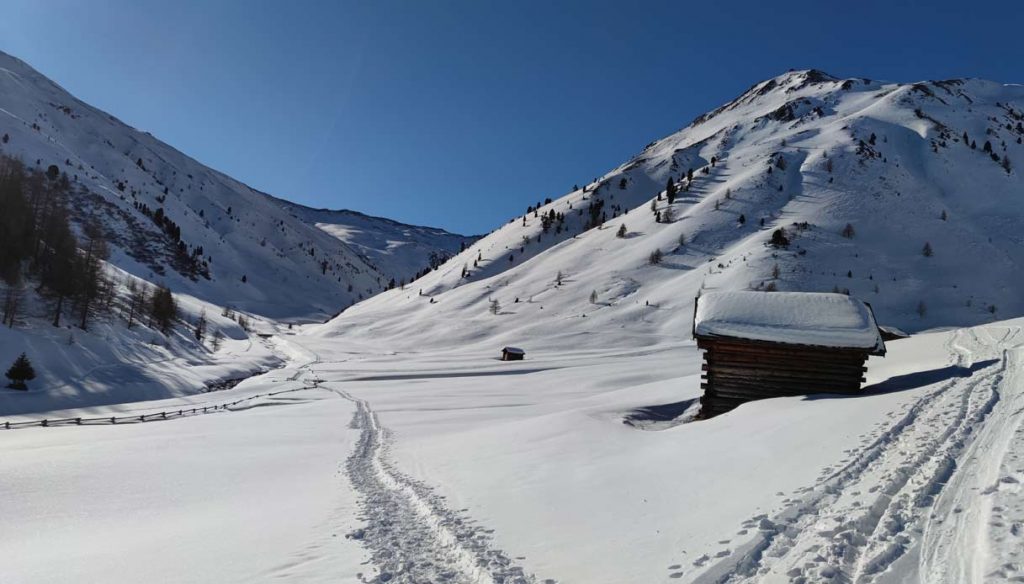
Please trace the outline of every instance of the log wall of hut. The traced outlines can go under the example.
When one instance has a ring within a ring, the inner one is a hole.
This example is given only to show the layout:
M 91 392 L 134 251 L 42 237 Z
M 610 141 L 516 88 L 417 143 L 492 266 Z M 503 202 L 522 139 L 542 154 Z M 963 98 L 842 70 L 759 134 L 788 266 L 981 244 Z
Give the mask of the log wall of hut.
M 860 391 L 866 369 L 867 350 L 803 346 L 737 339 L 698 337 L 697 344 L 704 352 L 701 387 L 703 391 L 701 417 L 710 417 L 726 412 L 745 402 L 773 397 L 801 395 L 813 393 L 852 393 Z

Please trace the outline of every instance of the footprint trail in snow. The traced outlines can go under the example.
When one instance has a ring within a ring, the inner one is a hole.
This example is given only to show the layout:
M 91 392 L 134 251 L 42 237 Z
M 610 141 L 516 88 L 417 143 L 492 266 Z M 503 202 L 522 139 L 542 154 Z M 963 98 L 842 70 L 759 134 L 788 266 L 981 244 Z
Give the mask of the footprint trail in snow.
M 692 563 L 688 572 L 676 571 L 670 576 L 687 582 L 720 583 L 776 581 L 800 584 L 815 582 L 877 583 L 910 581 L 964 583 L 1024 581 L 1024 334 L 1019 327 L 989 327 L 959 330 L 948 343 L 965 374 L 938 385 L 908 406 L 892 423 L 837 468 L 830 470 L 813 486 L 799 491 L 778 515 L 752 517 L 739 532 L 747 537 L 746 543 L 716 558 L 711 551 Z
M 382 583 L 409 584 L 426 582 L 460 584 L 555 584 L 555 580 L 539 580 L 515 565 L 510 557 L 491 546 L 489 532 L 461 512 L 448 509 L 442 497 L 433 492 L 428 486 L 401 473 L 387 460 L 388 432 L 380 423 L 367 402 L 338 389 L 322 385 L 355 404 L 357 408 L 350 427 L 362 430 L 356 448 L 345 464 L 348 477 L 362 499 L 360 506 L 365 526 L 347 535 L 361 541 L 368 549 L 377 573 L 364 581 L 374 584 Z

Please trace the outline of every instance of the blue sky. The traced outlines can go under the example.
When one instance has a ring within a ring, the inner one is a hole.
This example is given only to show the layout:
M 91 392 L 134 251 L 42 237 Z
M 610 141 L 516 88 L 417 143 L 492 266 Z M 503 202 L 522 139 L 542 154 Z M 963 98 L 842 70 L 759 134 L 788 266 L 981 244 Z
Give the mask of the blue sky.
M 0 11 L 0 49 L 22 58 L 79 97 L 160 138 L 188 154 L 259 189 L 315 207 L 347 208 L 466 233 L 487 232 L 543 197 L 555 196 L 620 164 L 649 142 L 686 125 L 694 117 L 727 101 L 756 82 L 794 68 L 819 68 L 835 75 L 906 81 L 967 76 L 1022 83 L 1024 1 L 846 2 L 752 2 L 511 2 L 426 0 L 401 2 L 70 0 L 5 0 Z

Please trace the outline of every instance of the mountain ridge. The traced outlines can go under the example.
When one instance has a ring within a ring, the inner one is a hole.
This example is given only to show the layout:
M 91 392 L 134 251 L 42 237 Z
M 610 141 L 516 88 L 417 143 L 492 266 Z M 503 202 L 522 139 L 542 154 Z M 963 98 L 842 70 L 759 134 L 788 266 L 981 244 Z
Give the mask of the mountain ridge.
M 575 326 L 597 333 L 624 328 L 624 334 L 688 334 L 693 298 L 705 289 L 848 291 L 872 303 L 881 321 L 911 330 L 973 324 L 1024 312 L 1024 303 L 1012 292 L 1021 285 L 1024 244 L 1013 226 L 1024 222 L 1024 201 L 1012 194 L 1024 191 L 1018 168 L 1024 161 L 1024 87 L 973 79 L 896 83 L 859 78 L 840 79 L 812 69 L 788 72 L 763 81 L 681 129 L 651 143 L 628 161 L 564 196 L 538 204 L 478 242 L 444 266 L 408 286 L 361 303 L 338 317 L 336 326 L 365 332 L 376 339 L 444 343 L 515 342 L 534 337 L 540 343 L 583 335 L 569 332 Z M 425 320 L 454 323 L 431 333 L 416 326 Z M 781 228 L 786 234 L 786 246 L 772 246 L 772 235 Z M 654 323 L 645 316 L 655 305 L 664 322 Z M 666 186 L 670 177 L 677 196 L 668 204 Z M 649 260 L 656 250 L 663 257 L 657 264 Z M 495 299 L 502 308 L 494 315 L 490 309 Z M 989 258 L 983 266 L 972 257 Z
M 253 313 L 276 318 L 319 320 L 384 289 L 394 274 L 408 272 L 408 264 L 425 259 L 432 247 L 428 238 L 420 242 L 423 258 L 414 254 L 394 269 L 387 265 L 388 254 L 378 254 L 380 266 L 369 263 L 367 249 L 355 250 L 337 237 L 290 215 L 273 197 L 201 163 L 177 149 L 84 102 L 18 58 L 0 52 L 0 133 L 6 137 L 0 147 L 1 154 L 22 159 L 30 169 L 41 171 L 52 165 L 67 176 L 72 187 L 69 203 L 76 225 L 99 218 L 113 247 L 110 262 L 137 276 L 219 305 L 230 305 Z M 451 247 L 446 236 L 437 251 L 447 254 Z M 308 293 L 295 295 L 294 288 L 303 287 Z

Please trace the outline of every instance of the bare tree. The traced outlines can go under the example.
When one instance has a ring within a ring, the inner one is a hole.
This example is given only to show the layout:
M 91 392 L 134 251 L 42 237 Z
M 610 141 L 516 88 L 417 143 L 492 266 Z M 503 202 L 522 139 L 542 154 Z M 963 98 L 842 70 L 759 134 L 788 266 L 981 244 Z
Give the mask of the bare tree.
M 194 334 L 197 341 L 202 342 L 206 334 L 207 328 L 207 321 L 205 309 L 202 309 L 195 325 L 194 330 Z
M 20 282 L 8 284 L 4 297 L 3 312 L 3 320 L 1 324 L 5 324 L 10 328 L 14 327 L 16 317 L 22 301 L 22 290 Z
M 87 330 L 89 320 L 97 309 L 97 301 L 106 285 L 106 277 L 103 262 L 110 254 L 100 225 L 95 222 L 90 222 L 85 226 L 84 233 L 86 238 L 82 256 L 78 262 L 78 275 L 77 279 L 78 296 L 76 304 L 79 314 L 79 325 L 83 330 Z

